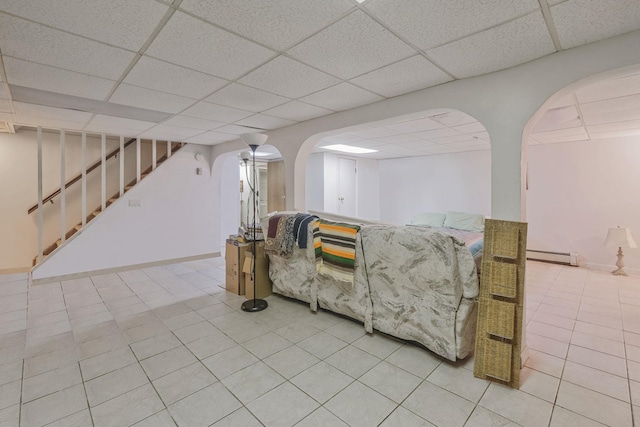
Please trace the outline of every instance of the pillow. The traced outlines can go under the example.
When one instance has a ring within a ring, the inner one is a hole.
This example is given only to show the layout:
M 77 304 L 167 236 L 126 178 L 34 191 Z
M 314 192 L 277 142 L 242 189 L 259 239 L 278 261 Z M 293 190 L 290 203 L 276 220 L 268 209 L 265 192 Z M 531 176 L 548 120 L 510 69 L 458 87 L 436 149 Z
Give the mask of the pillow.
M 460 212 L 454 212 L 448 211 L 444 223 L 444 227 L 476 232 L 484 232 L 484 216 L 480 214 L 475 214 Z
M 442 213 L 419 213 L 411 219 L 410 225 L 423 225 L 437 227 L 442 227 L 445 220 L 446 215 Z

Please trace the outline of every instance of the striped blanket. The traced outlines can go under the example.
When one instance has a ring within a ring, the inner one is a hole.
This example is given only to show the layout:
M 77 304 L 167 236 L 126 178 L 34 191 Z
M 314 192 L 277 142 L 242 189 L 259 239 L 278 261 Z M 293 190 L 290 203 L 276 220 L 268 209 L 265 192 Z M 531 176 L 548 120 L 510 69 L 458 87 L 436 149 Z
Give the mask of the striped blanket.
M 354 279 L 356 244 L 356 236 L 361 226 L 350 224 L 334 222 L 326 220 L 319 220 L 314 223 L 314 246 L 316 257 L 316 266 L 319 273 L 325 274 L 333 277 L 338 280 L 353 283 Z

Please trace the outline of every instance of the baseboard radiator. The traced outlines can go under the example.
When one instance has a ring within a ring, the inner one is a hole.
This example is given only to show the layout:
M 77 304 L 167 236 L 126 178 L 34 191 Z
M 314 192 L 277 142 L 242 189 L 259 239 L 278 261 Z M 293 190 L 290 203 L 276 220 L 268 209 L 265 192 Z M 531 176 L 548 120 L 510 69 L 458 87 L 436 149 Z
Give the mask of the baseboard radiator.
M 541 251 L 537 250 L 527 249 L 526 254 L 528 260 L 540 261 L 545 262 L 567 265 L 574 266 L 579 266 L 577 261 L 578 257 L 578 253 L 565 253 L 545 251 Z

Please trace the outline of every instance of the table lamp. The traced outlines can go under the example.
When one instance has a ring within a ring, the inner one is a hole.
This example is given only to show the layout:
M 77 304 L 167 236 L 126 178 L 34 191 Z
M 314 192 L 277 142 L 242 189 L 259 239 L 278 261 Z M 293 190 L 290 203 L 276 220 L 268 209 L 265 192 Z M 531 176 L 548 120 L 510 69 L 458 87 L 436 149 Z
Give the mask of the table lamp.
M 619 226 L 616 228 L 609 228 L 605 242 L 605 246 L 612 247 L 618 247 L 616 267 L 617 266 L 616 270 L 612 271 L 612 274 L 627 276 L 627 273 L 623 270 L 624 264 L 622 247 L 629 248 L 638 248 L 628 228 L 620 228 Z

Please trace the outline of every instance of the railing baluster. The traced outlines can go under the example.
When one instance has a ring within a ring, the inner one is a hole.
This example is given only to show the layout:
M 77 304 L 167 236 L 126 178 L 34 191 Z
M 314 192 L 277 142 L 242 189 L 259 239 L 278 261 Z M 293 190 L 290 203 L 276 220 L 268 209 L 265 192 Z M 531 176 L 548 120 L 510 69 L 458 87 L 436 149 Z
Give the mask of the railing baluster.
M 169 139 L 167 142 L 167 158 L 169 158 L 171 156 L 172 152 L 172 143 Z
M 101 208 L 103 212 L 106 208 L 106 149 L 106 136 L 103 132 L 101 135 Z
M 120 153 L 119 151 L 120 159 L 120 170 L 119 168 L 120 175 L 119 196 L 120 197 L 122 197 L 124 193 L 124 137 L 120 135 Z
M 82 142 L 81 146 L 82 150 L 81 161 L 82 172 L 81 179 L 82 191 L 81 195 L 82 217 L 82 226 L 84 227 L 86 224 L 86 218 L 87 214 L 86 209 L 86 190 L 87 192 L 86 183 L 86 133 L 82 131 Z
M 64 129 L 60 131 L 60 163 L 61 167 L 60 180 L 61 184 L 60 189 L 60 223 L 61 241 L 65 243 L 66 237 L 66 190 L 65 186 L 66 178 L 66 134 Z
M 141 179 L 141 141 L 139 137 L 136 140 L 136 183 L 139 183 Z
M 37 126 L 37 159 L 38 191 L 38 262 L 41 262 L 43 258 L 43 185 L 43 173 L 42 169 L 43 165 L 42 140 L 42 130 L 41 126 Z
M 152 170 L 154 170 L 156 169 L 157 161 L 157 144 L 156 139 L 153 139 L 152 142 Z

